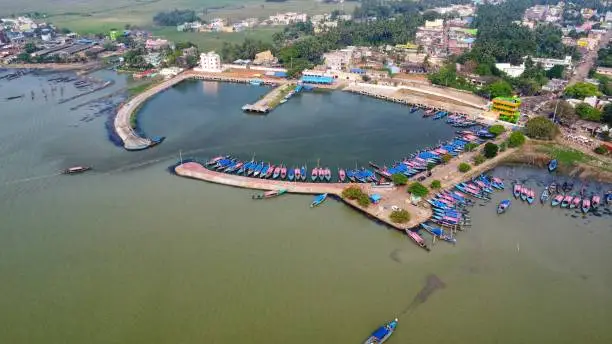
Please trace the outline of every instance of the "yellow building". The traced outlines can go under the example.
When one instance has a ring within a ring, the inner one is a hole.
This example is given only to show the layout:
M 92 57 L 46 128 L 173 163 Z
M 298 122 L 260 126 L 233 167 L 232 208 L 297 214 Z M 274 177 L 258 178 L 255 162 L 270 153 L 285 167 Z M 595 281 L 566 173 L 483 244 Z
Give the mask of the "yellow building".
M 581 47 L 583 47 L 585 48 L 589 46 L 589 40 L 586 38 L 581 38 L 577 40 L 576 44 Z
M 520 98 L 516 97 L 497 97 L 492 100 L 491 111 L 498 115 L 498 119 L 504 121 L 512 123 L 517 123 L 520 117 L 520 113 L 519 108 L 521 104 Z

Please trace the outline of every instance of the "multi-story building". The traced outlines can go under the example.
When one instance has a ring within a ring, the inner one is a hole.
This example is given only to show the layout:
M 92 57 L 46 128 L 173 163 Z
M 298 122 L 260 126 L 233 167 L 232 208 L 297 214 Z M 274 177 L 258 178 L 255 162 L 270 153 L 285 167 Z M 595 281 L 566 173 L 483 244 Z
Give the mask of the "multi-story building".
M 516 123 L 520 117 L 520 113 L 519 109 L 521 104 L 520 98 L 516 97 L 497 97 L 492 100 L 491 111 L 497 114 L 500 120 L 512 123 Z
M 221 72 L 222 70 L 221 60 L 220 55 L 212 51 L 211 52 L 205 53 L 200 54 L 200 62 L 199 69 L 203 71 L 212 72 Z
M 148 50 L 160 50 L 169 46 L 169 44 L 168 40 L 162 39 L 147 39 L 145 43 L 145 48 Z

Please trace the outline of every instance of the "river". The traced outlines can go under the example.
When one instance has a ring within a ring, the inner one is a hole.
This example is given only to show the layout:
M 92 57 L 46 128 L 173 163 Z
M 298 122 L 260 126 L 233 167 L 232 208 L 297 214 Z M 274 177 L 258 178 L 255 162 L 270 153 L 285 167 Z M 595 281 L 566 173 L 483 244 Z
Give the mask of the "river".
M 196 82 L 183 84 L 156 97 L 142 108 L 141 127 L 147 134 L 168 136 L 164 144 L 144 152 L 127 152 L 109 142 L 105 124 L 109 111 L 96 112 L 123 99 L 119 95 L 93 108 L 70 109 L 89 100 L 123 89 L 128 81 L 105 70 L 93 76 L 116 81 L 106 90 L 62 104 L 40 96 L 40 87 L 50 88 L 48 81 L 53 75 L 28 75 L 12 81 L 0 80 L 0 100 L 25 92 L 25 99 L 2 102 L 0 142 L 0 343 L 263 343 L 360 343 L 381 323 L 399 315 L 399 329 L 388 343 L 453 343 L 612 342 L 612 268 L 612 217 L 604 216 L 573 217 L 571 211 L 515 203 L 506 215 L 496 216 L 493 204 L 511 192 L 498 192 L 491 203 L 472 208 L 473 227 L 458 235 L 457 246 L 438 243 L 428 254 L 398 232 L 380 226 L 339 202 L 330 201 L 315 209 L 308 209 L 310 197 L 292 195 L 267 201 L 252 201 L 250 191 L 179 178 L 168 173 L 165 168 L 176 161 L 179 149 L 185 156 L 204 157 L 220 153 L 295 163 L 338 165 L 363 164 L 372 159 L 387 163 L 452 135 L 452 127 L 408 113 L 405 107 L 345 93 L 299 95 L 266 116 L 245 115 L 239 108 L 267 91 L 253 86 Z M 492 172 L 508 181 L 526 178 L 532 187 L 552 179 L 546 172 L 522 167 L 501 167 Z M 405 312 L 430 275 L 436 275 L 445 285 Z M 93 165 L 95 170 L 88 174 L 61 177 L 56 172 L 73 164 Z M 78 92 L 66 84 L 66 96 Z M 28 95 L 34 88 L 38 92 L 33 102 Z M 610 188 L 590 183 L 593 190 Z

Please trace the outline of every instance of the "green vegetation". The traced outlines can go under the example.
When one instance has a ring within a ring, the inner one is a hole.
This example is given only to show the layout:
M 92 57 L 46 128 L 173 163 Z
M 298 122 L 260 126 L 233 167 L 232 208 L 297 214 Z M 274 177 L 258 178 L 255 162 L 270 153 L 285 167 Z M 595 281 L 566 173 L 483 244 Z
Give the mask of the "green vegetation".
M 409 212 L 407 210 L 403 209 L 398 209 L 400 210 L 395 210 L 390 214 L 390 218 L 392 222 L 397 223 L 404 223 L 409 222 L 411 217 Z
M 598 122 L 602 120 L 602 115 L 601 111 L 597 109 L 586 103 L 581 103 L 576 106 L 575 110 L 577 115 L 582 119 L 590 121 Z
M 460 89 L 470 91 L 476 91 L 476 88 L 465 78 L 457 74 L 456 67 L 454 63 L 450 63 L 440 68 L 437 72 L 429 73 L 428 78 L 433 84 Z
M 452 159 L 452 156 L 449 154 L 443 154 L 441 157 L 443 163 L 446 164 Z
M 464 148 L 466 152 L 470 152 L 477 148 L 478 146 L 478 144 L 470 142 L 466 144 Z
M 494 125 L 489 128 L 488 131 L 492 134 L 496 136 L 498 136 L 506 131 L 506 128 L 502 125 L 497 124 L 499 125 Z
M 513 131 L 509 138 L 508 139 L 508 147 L 512 148 L 522 146 L 525 141 L 525 136 L 522 132 L 518 131 Z
M 146 82 L 135 85 L 128 88 L 128 93 L 130 97 L 136 96 L 137 95 L 145 91 L 154 85 L 156 83 L 153 81 L 148 81 L 150 82 Z
M 471 168 L 470 164 L 463 162 L 458 165 L 458 171 L 462 173 L 468 172 Z
M 191 10 L 181 10 L 175 9 L 172 11 L 163 11 L 158 13 L 153 17 L 153 21 L 156 25 L 165 26 L 176 26 L 183 23 L 188 22 L 193 22 L 199 20 L 198 16 L 196 15 L 195 11 Z
M 597 146 L 594 150 L 595 153 L 602 155 L 607 153 L 608 151 L 605 146 L 601 145 L 599 146 Z
M 425 186 L 418 182 L 414 182 L 408 186 L 408 192 L 417 197 L 425 197 L 429 194 L 429 190 Z
M 406 185 L 408 181 L 408 177 L 403 174 L 397 173 L 395 175 L 394 173 L 391 177 L 392 182 L 396 185 Z
M 507 141 L 500 143 L 499 148 L 499 152 L 503 152 L 506 151 L 508 145 Z
M 440 189 L 441 187 L 441 182 L 438 180 L 433 180 L 430 185 L 430 188 L 433 189 Z
M 502 97 L 508 97 L 512 96 L 513 90 L 511 85 L 507 82 L 503 80 L 499 80 L 487 86 L 486 92 L 489 93 L 491 98 Z
M 604 106 L 602 114 L 602 122 L 603 122 L 609 126 L 612 126 L 612 103 L 605 106 Z
M 357 200 L 358 204 L 363 207 L 365 207 L 369 206 L 371 202 L 368 195 L 360 188 L 357 186 L 350 186 L 346 188 L 345 188 L 342 193 L 342 197 L 351 200 Z
M 526 135 L 530 137 L 530 138 L 546 140 L 552 140 L 558 133 L 558 129 L 554 123 L 548 119 L 543 117 L 536 117 L 527 121 L 525 128 Z
M 241 48 L 243 43 L 246 39 L 255 42 L 261 42 L 262 45 L 267 44 L 271 46 L 273 35 L 283 29 L 278 27 L 260 27 L 239 32 L 234 32 L 230 33 L 224 32 L 179 32 L 173 27 L 157 27 L 150 30 L 154 35 L 163 37 L 175 42 L 188 41 L 196 45 L 200 51 L 216 51 L 224 57 L 222 52 L 224 45 L 228 44 L 232 46 L 236 45 Z M 223 58 L 226 62 L 231 60 Z
M 487 158 L 489 159 L 495 157 L 497 154 L 499 150 L 499 146 L 491 142 L 487 142 L 484 147 L 483 151 L 483 155 Z
M 479 154 L 474 157 L 474 163 L 475 165 L 479 165 L 483 163 L 487 159 L 481 154 Z
M 583 98 L 593 96 L 597 96 L 601 95 L 601 93 L 596 85 L 590 83 L 584 82 L 580 82 L 573 85 L 567 87 L 564 92 L 566 96 L 582 99 Z
M 598 66 L 607 67 L 612 67 L 612 43 L 610 43 L 605 47 L 603 48 L 598 51 L 597 64 Z

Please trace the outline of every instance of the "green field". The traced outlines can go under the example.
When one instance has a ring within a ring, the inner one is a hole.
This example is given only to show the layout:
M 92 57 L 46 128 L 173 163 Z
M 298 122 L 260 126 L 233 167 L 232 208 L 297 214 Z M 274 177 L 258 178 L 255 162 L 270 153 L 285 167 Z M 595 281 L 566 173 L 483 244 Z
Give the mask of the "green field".
M 273 33 L 283 29 L 280 27 L 262 27 L 235 33 L 209 33 L 187 32 L 177 32 L 175 28 L 155 28 L 151 30 L 154 35 L 164 37 L 175 42 L 184 41 L 188 41 L 197 45 L 201 51 L 220 50 L 223 42 L 236 43 L 240 43 L 246 38 L 250 38 L 256 40 L 261 40 L 267 42 L 271 42 Z

